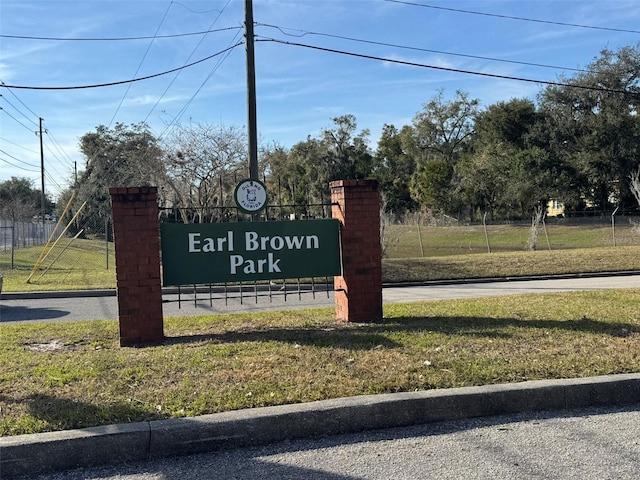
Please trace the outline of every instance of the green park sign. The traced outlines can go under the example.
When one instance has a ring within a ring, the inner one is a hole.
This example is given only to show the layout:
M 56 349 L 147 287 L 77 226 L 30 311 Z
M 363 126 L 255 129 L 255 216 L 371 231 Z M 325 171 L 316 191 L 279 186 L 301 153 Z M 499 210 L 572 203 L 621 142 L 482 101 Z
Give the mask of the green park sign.
M 163 285 L 168 286 L 310 277 L 332 276 L 341 274 L 339 234 L 339 222 L 335 219 L 290 221 L 196 224 L 161 224 L 161 238 Z

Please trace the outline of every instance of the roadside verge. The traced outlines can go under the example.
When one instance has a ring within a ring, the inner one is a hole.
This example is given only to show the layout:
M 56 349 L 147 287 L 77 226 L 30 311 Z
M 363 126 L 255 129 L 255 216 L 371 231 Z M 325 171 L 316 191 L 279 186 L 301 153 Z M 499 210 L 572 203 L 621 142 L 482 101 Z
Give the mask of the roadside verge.
M 67 431 L 5 437 L 0 437 L 0 479 L 84 467 L 139 461 L 179 455 L 186 455 L 275 443 L 283 441 L 468 418 L 534 411 L 551 411 L 570 410 L 588 407 L 640 404 L 640 374 L 621 374 L 577 379 L 544 380 L 519 383 L 351 397 L 298 404 L 240 410 L 198 417 L 114 425 Z

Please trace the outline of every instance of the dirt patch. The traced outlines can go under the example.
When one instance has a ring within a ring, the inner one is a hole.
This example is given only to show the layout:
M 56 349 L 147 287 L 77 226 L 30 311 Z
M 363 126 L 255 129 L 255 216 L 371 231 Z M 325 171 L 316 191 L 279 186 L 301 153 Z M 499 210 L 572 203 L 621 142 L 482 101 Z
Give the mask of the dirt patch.
M 25 344 L 25 347 L 30 350 L 40 352 L 52 352 L 72 349 L 74 345 L 67 345 L 59 340 L 55 339 L 47 343 L 37 343 Z

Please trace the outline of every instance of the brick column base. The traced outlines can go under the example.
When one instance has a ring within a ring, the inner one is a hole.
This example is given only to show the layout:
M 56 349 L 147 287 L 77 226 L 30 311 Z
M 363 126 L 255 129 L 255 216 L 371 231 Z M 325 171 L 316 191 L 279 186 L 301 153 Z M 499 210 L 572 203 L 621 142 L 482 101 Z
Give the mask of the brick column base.
M 116 264 L 117 292 L 119 315 L 120 346 L 139 346 L 159 343 L 164 340 L 160 264 L 160 248 L 158 218 L 157 187 L 109 188 L 112 206 Z
M 336 314 L 337 319 L 349 322 L 374 322 L 382 319 L 382 279 L 380 229 L 380 201 L 377 181 L 366 180 L 344 180 L 331 183 L 332 217 L 341 221 L 342 275 L 334 278 Z

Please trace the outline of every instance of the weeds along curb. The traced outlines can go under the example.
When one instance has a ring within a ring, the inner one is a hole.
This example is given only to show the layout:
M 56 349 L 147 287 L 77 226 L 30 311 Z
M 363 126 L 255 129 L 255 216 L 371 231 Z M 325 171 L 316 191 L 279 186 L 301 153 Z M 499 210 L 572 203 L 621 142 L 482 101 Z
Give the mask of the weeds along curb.
M 587 378 L 533 381 L 520 383 L 352 397 L 298 404 L 241 410 L 197 417 L 105 426 L 84 429 L 0 438 L 0 478 L 5 479 L 17 476 L 71 469 L 217 451 L 275 443 L 282 441 L 462 419 L 524 412 L 573 410 L 582 408 L 640 404 L 640 374 L 620 374 Z

